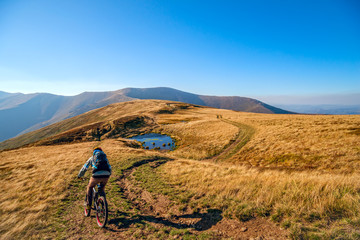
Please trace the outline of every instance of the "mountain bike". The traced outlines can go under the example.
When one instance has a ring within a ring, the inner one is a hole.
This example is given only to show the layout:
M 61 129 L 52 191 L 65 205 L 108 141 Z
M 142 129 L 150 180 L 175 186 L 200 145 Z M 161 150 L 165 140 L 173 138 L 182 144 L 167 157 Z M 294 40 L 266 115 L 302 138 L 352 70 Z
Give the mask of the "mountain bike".
M 95 210 L 96 212 L 96 217 L 97 223 L 99 227 L 104 228 L 107 222 L 108 218 L 108 205 L 106 199 L 105 192 L 101 189 L 101 185 L 99 184 L 95 187 L 93 187 L 92 201 L 93 205 L 94 206 L 89 209 L 88 210 L 86 206 L 87 198 L 87 194 L 85 198 L 84 211 L 85 216 L 90 216 L 91 210 Z

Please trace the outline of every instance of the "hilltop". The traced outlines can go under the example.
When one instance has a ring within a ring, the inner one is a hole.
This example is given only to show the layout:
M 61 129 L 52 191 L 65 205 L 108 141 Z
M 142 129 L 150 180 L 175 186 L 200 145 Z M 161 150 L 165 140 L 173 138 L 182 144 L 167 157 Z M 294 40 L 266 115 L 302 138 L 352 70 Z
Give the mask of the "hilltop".
M 62 96 L 45 93 L 25 94 L 16 93 L 12 94 L 0 92 L 0 124 L 2 127 L 0 130 L 0 141 L 2 141 L 49 125 L 81 114 L 91 110 L 106 106 L 113 103 L 130 101 L 138 99 L 152 99 L 176 101 L 200 105 L 246 112 L 269 113 L 290 113 L 290 112 L 277 108 L 271 106 L 254 99 L 241 97 L 228 97 L 204 96 L 185 92 L 170 88 L 126 88 L 117 91 L 101 92 L 87 92 L 74 96 Z
M 115 103 L 57 123 L 13 139 L 12 145 L 19 148 L 0 152 L 0 179 L 5 183 L 0 200 L 0 209 L 4 220 L 0 224 L 0 234 L 3 239 L 41 238 L 62 239 L 93 238 L 98 239 L 135 239 L 139 238 L 158 239 L 221 239 L 225 238 L 242 239 L 260 238 L 265 239 L 357 239 L 360 235 L 359 228 L 360 196 L 359 192 L 360 166 L 359 132 L 360 116 L 331 116 L 264 114 L 239 112 L 171 101 L 155 100 L 137 100 L 129 102 Z M 95 146 L 100 146 L 106 151 L 114 171 L 106 190 L 110 209 L 108 230 L 97 230 L 94 218 L 84 218 L 81 210 L 86 182 L 77 180 L 76 175 Z M 176 149 L 171 152 L 142 150 L 140 144 L 126 137 L 148 132 L 167 134 L 176 140 Z

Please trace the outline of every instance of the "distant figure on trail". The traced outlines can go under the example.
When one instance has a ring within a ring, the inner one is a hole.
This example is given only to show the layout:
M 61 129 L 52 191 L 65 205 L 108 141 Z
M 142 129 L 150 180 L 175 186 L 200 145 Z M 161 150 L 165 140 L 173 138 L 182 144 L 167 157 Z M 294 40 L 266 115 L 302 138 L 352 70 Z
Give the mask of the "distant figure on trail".
M 104 191 L 106 185 L 111 174 L 111 165 L 110 165 L 106 155 L 100 147 L 96 147 L 93 151 L 93 154 L 87 161 L 81 169 L 78 175 L 78 178 L 81 178 L 85 173 L 89 167 L 91 165 L 93 169 L 92 173 L 92 177 L 90 178 L 89 183 L 87 187 L 87 209 L 91 209 L 92 195 L 92 188 L 96 186 L 98 184 L 100 184 L 100 188 L 99 191 Z

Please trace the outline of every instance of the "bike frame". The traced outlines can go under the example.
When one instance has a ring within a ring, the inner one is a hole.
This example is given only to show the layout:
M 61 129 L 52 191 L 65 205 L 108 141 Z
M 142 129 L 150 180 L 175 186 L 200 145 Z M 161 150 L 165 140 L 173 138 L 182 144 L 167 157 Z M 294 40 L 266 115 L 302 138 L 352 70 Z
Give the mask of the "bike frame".
M 99 191 L 100 188 L 101 190 L 101 186 L 99 183 L 97 186 L 93 187 L 92 198 L 94 208 L 92 209 L 96 211 L 96 218 L 98 226 L 102 228 L 106 226 L 108 215 L 108 210 L 106 198 L 105 193 L 104 191 Z M 84 214 L 85 212 L 85 216 L 90 216 L 91 208 L 89 211 L 85 206 Z M 87 195 L 86 197 L 86 202 L 87 200 Z

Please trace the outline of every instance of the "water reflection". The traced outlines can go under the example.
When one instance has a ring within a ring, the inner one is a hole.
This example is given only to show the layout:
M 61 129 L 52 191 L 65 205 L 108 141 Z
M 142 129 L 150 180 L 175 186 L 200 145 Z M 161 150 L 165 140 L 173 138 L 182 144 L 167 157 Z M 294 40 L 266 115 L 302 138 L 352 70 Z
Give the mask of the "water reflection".
M 173 150 L 175 147 L 175 143 L 173 139 L 169 136 L 155 133 L 149 133 L 151 134 L 147 134 L 135 136 L 128 139 L 136 140 L 142 143 L 143 148 L 151 150 L 151 149 L 164 150 Z

